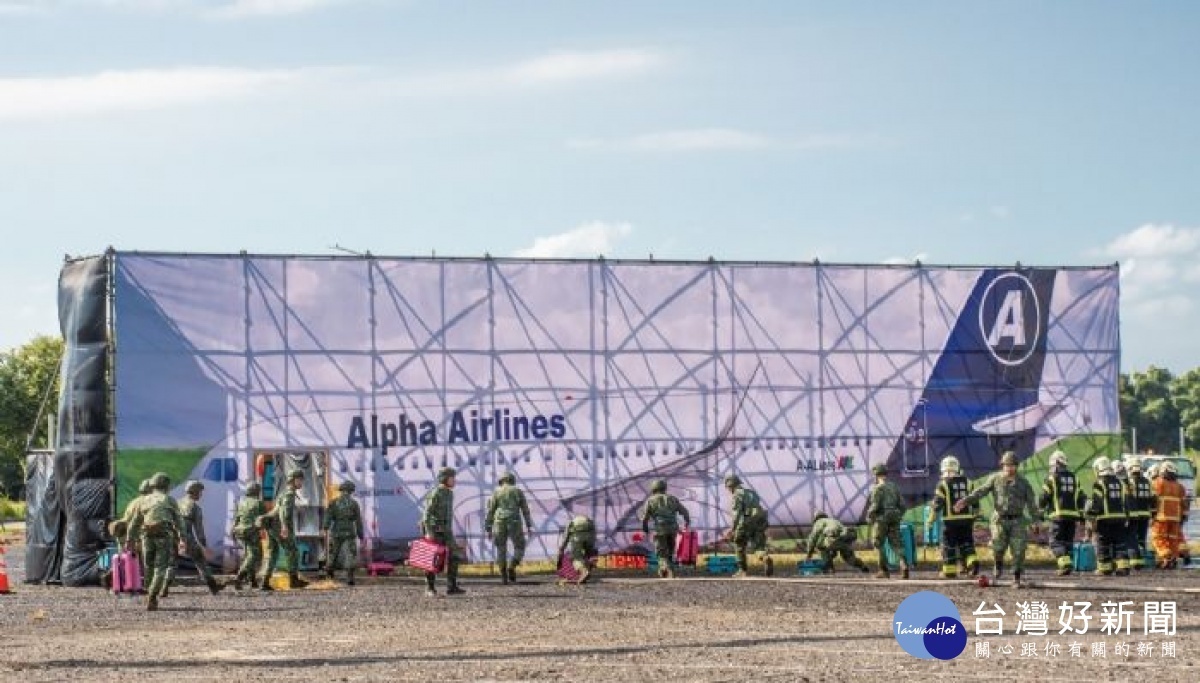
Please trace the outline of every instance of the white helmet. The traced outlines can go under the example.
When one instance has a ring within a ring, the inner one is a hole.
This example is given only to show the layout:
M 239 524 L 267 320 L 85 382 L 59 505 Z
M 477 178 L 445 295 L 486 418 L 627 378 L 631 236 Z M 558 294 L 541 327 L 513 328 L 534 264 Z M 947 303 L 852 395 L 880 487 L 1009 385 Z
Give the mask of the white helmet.
M 961 467 L 958 459 L 953 455 L 947 455 L 942 460 L 940 466 L 940 470 L 943 475 L 950 474 L 957 474 L 961 472 Z
M 1172 462 L 1168 461 L 1164 461 L 1161 465 L 1161 469 L 1164 474 L 1168 474 L 1177 475 L 1178 471 L 1176 465 Z
M 1158 476 L 1159 472 L 1159 464 L 1151 464 L 1146 470 L 1146 476 L 1149 478 L 1154 478 Z
M 1103 456 L 1101 456 L 1096 458 L 1093 464 L 1093 468 L 1097 475 L 1104 475 L 1113 473 L 1110 459 Z
M 1062 450 L 1055 450 L 1049 458 L 1049 466 L 1052 470 L 1060 468 L 1067 468 L 1067 456 Z
M 1142 466 L 1141 459 L 1135 455 L 1125 455 L 1125 467 L 1130 472 L 1142 472 Z
M 1125 466 L 1122 460 L 1113 460 L 1111 466 L 1113 474 L 1120 478 L 1126 478 L 1127 475 Z

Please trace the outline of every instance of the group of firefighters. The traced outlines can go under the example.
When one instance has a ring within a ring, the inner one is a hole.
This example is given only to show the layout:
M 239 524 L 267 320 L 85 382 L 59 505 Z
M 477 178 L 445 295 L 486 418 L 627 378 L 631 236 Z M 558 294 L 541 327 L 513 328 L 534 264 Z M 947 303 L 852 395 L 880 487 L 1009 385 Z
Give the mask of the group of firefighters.
M 1167 460 L 1143 472 L 1141 459 L 1132 454 L 1119 461 L 1100 456 L 1091 463 L 1096 477 L 1091 489 L 1084 490 L 1062 451 L 1056 451 L 1049 457 L 1049 469 L 1039 494 L 1018 474 L 1015 455 L 1006 452 L 1000 461 L 1003 469 L 973 488 L 954 456 L 948 456 L 941 461 L 941 476 L 931 509 L 942 521 L 942 576 L 954 578 L 961 569 L 976 575 L 979 570 L 973 534 L 979 499 L 992 494 L 995 502 L 991 523 L 995 578 L 1002 576 L 1007 550 L 1011 550 L 1014 581 L 1020 586 L 1028 531 L 1042 518 L 1049 520 L 1049 544 L 1057 562 L 1057 574 L 1064 577 L 1077 569 L 1075 555 L 1077 529 L 1082 525 L 1084 538 L 1094 545 L 1097 575 L 1122 575 L 1145 568 L 1148 532 L 1158 569 L 1176 568 L 1184 540 L 1182 530 L 1191 504 L 1173 463 Z

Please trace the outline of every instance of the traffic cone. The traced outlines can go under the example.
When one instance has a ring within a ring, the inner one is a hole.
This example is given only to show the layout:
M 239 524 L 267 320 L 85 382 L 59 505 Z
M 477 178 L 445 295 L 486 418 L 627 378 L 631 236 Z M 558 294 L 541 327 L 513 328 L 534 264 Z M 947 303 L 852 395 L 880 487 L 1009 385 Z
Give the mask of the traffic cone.
M 0 594 L 7 594 L 11 592 L 10 590 L 7 572 L 7 568 L 4 556 L 5 550 L 3 546 L 0 546 Z

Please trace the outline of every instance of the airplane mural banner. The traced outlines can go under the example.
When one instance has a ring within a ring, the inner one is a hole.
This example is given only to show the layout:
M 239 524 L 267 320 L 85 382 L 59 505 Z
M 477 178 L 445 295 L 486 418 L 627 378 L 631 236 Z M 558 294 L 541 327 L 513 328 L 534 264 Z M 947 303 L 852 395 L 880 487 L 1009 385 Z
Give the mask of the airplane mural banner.
M 551 556 L 568 518 L 579 513 L 596 518 L 603 548 L 623 548 L 640 525 L 639 510 L 652 482 L 662 477 L 691 511 L 695 527 L 710 541 L 727 527 L 729 500 L 721 481 L 732 472 L 763 496 L 773 525 L 805 526 L 818 510 L 852 523 L 862 519 L 874 464 L 885 463 L 912 502 L 929 497 L 942 456 L 956 454 L 970 477 L 996 469 L 1000 450 L 1014 450 L 1022 460 L 1066 437 L 1119 433 L 1117 382 L 1119 367 L 1117 267 L 958 267 L 774 263 L 211 255 L 110 253 L 118 508 L 131 497 L 140 480 L 157 469 L 206 483 L 203 506 L 212 551 L 227 554 L 232 511 L 244 486 L 261 475 L 261 454 L 317 454 L 315 472 L 330 493 L 343 480 L 354 481 L 375 551 L 397 550 L 416 535 L 422 500 L 442 466 L 456 467 L 455 526 L 475 560 L 493 556 L 481 525 L 498 476 L 510 470 L 527 493 L 535 519 L 530 555 Z

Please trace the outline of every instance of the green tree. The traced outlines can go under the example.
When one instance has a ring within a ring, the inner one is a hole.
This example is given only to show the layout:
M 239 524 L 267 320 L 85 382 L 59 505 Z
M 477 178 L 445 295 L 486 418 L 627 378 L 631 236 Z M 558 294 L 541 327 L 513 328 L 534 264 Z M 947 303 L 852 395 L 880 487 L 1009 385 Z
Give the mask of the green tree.
M 1179 420 L 1184 432 L 1187 448 L 1193 451 L 1200 442 L 1200 369 L 1193 369 L 1176 378 L 1171 388 L 1172 398 L 1179 415 Z
M 24 455 L 30 435 L 34 435 L 31 448 L 48 448 L 45 418 L 47 413 L 57 410 L 59 392 L 57 376 L 64 345 L 61 339 L 48 336 L 39 336 L 22 346 L 7 352 L 0 353 L 0 483 L 12 497 L 23 489 Z M 46 400 L 41 422 L 38 425 L 38 411 L 49 387 L 51 393 Z
M 1127 440 L 1131 440 L 1131 429 L 1136 429 L 1138 450 L 1144 452 L 1148 449 L 1161 453 L 1177 451 L 1180 416 L 1174 398 L 1175 378 L 1169 370 L 1152 366 L 1145 371 L 1122 377 L 1119 390 L 1120 409 Z

